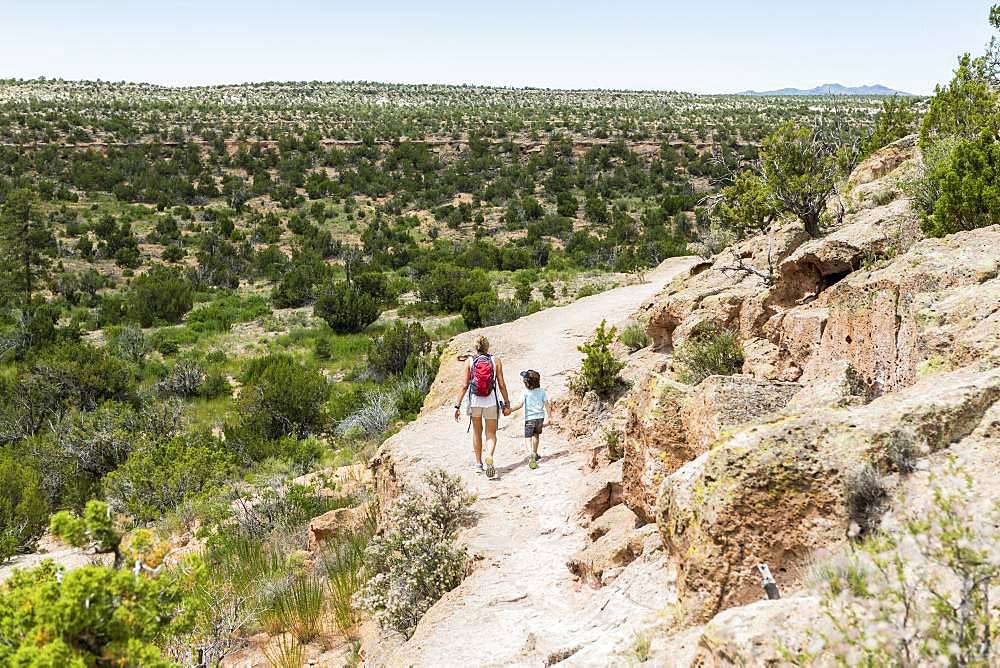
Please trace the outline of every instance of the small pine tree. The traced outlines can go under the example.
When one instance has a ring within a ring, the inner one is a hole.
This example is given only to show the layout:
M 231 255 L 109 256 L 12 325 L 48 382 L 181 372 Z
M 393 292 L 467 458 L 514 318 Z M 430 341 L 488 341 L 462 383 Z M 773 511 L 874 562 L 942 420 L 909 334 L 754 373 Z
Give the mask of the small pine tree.
M 624 366 L 623 362 L 618 361 L 609 348 L 615 339 L 617 330 L 614 326 L 607 330 L 606 320 L 602 320 L 596 331 L 593 340 L 578 347 L 579 351 L 585 354 L 580 373 L 580 388 L 584 391 L 593 390 L 600 396 L 608 396 L 618 389 L 623 383 L 619 373 Z

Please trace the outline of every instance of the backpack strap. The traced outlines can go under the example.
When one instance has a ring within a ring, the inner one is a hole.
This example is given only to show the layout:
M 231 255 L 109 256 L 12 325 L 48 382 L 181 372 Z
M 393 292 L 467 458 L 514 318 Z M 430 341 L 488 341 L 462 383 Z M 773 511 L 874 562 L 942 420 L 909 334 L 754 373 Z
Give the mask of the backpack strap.
M 497 420 L 499 424 L 500 410 L 500 404 L 497 383 L 497 376 L 496 365 L 491 355 L 490 357 L 490 362 L 493 370 L 492 377 L 493 378 L 492 383 L 493 384 L 492 391 L 494 397 L 497 410 Z

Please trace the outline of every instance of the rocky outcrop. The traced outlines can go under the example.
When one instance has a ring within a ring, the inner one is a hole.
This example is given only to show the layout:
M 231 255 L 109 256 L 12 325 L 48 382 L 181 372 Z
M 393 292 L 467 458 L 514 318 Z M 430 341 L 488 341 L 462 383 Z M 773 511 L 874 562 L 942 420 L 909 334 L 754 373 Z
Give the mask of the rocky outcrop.
M 817 549 L 842 540 L 849 526 L 842 490 L 846 474 L 864 462 L 872 462 L 886 472 L 894 469 L 894 448 L 905 442 L 916 452 L 935 452 L 971 433 L 994 402 L 1000 400 L 1000 367 L 985 371 L 969 368 L 927 379 L 903 391 L 878 398 L 867 405 L 817 410 L 805 415 L 780 417 L 742 429 L 677 471 L 664 482 L 658 506 L 657 521 L 663 541 L 678 563 L 678 596 L 693 619 L 707 620 L 722 609 L 756 600 L 761 592 L 754 568 L 758 562 L 768 562 L 773 572 L 790 579 Z
M 810 632 L 821 617 L 819 602 L 816 597 L 800 596 L 775 600 L 764 600 L 720 613 L 705 626 L 701 632 L 691 665 L 701 668 L 721 668 L 733 666 L 771 666 L 784 665 L 789 661 L 788 657 L 807 650 L 811 640 Z
M 655 525 L 643 526 L 644 522 L 626 506 L 620 504 L 611 508 L 589 525 L 588 536 L 592 542 L 572 556 L 567 562 L 567 566 L 572 573 L 594 587 L 599 587 L 610 583 L 624 567 L 643 554 L 647 539 L 656 534 Z
M 697 386 L 683 408 L 682 419 L 690 451 L 701 453 L 730 430 L 783 408 L 795 393 L 801 389 L 801 384 L 767 380 L 745 375 L 728 376 L 710 376 Z
M 918 284 L 897 281 L 896 290 L 885 288 L 893 282 L 892 267 L 903 268 L 891 259 L 904 256 L 920 238 L 919 221 L 908 200 L 903 194 L 854 207 L 849 189 L 847 210 L 824 236 L 811 239 L 796 222 L 787 223 L 768 234 L 749 239 L 719 254 L 686 280 L 673 282 L 650 310 L 648 331 L 658 349 L 668 351 L 707 324 L 737 330 L 745 343 L 745 372 L 771 380 L 798 381 L 817 358 L 831 363 L 841 359 L 852 360 L 853 355 L 834 343 L 827 325 L 836 324 L 844 306 L 859 299 L 845 283 L 866 294 L 886 292 L 874 309 L 872 325 L 882 337 L 894 336 L 900 327 L 884 321 L 901 304 L 901 325 L 906 319 L 906 307 L 919 291 Z M 894 144 L 865 162 L 852 179 L 852 189 L 881 187 L 918 162 L 915 141 L 907 139 Z M 906 370 L 871 370 L 859 359 L 854 368 L 879 392 L 913 380 Z M 931 241 L 918 245 L 930 254 L 943 253 L 942 262 L 950 267 L 961 267 L 962 259 Z M 931 290 L 941 290 L 950 279 L 955 285 L 964 284 L 957 271 L 944 271 L 943 282 Z M 966 241 L 959 245 L 972 255 L 975 242 Z M 896 358 L 881 347 L 875 352 L 879 357 Z M 864 287 L 862 275 L 879 274 Z M 888 384 L 878 377 L 888 374 Z M 902 271 L 897 279 L 910 274 Z M 889 261 L 889 267 L 876 269 Z
M 876 396 L 913 384 L 923 363 L 936 358 L 954 368 L 985 355 L 995 355 L 1000 334 L 994 325 L 1000 314 L 1000 280 L 1000 227 L 996 226 L 954 235 L 945 239 L 927 239 L 881 268 L 856 272 L 823 295 L 821 302 L 829 315 L 818 348 L 803 365 L 803 382 L 811 382 L 826 374 L 832 362 L 846 361 Z
M 681 383 L 665 372 L 650 376 L 644 385 L 634 388 L 636 401 L 624 430 L 624 454 L 622 466 L 622 485 L 624 502 L 646 521 L 653 521 L 661 482 L 669 475 L 707 450 L 709 446 L 727 431 L 783 407 L 800 387 L 796 384 L 756 379 L 749 376 L 711 376 L 695 387 Z
M 622 503 L 623 499 L 622 476 L 622 459 L 619 460 L 602 469 L 586 479 L 580 497 L 579 505 L 582 509 L 581 514 L 585 522 L 590 522 L 599 517 L 614 506 Z
M 758 327 L 771 315 L 761 300 L 767 293 L 767 276 L 773 275 L 774 269 L 797 248 L 810 239 L 797 222 L 779 227 L 771 235 L 749 239 L 718 255 L 709 262 L 694 267 L 688 277 L 675 280 L 652 306 L 646 309 L 649 317 L 647 331 L 658 351 L 669 352 L 700 327 L 709 324 L 744 328 L 743 319 L 749 329 Z M 750 304 L 754 304 L 755 313 L 751 313 Z M 743 313 L 744 305 L 749 308 Z
M 654 374 L 637 391 L 639 402 L 631 411 L 624 432 L 624 452 L 622 468 L 622 483 L 624 502 L 646 521 L 651 521 L 655 516 L 657 490 L 665 477 L 698 455 L 688 445 L 682 412 L 691 391 L 690 387 L 678 382 L 665 374 Z
M 325 543 L 333 539 L 358 529 L 364 521 L 367 513 L 367 508 L 363 506 L 334 509 L 312 519 L 308 527 L 308 547 L 311 552 L 318 549 Z

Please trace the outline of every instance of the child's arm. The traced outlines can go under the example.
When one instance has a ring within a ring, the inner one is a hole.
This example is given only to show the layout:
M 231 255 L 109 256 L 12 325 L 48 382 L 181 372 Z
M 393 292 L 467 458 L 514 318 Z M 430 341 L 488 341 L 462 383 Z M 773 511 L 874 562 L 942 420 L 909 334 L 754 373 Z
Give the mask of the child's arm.
M 508 407 L 511 413 L 515 412 L 519 410 L 523 407 L 524 401 L 523 397 L 515 404 Z
M 554 420 L 554 414 L 552 401 L 546 398 L 544 405 L 546 415 L 546 419 L 542 426 L 548 426 L 552 424 Z

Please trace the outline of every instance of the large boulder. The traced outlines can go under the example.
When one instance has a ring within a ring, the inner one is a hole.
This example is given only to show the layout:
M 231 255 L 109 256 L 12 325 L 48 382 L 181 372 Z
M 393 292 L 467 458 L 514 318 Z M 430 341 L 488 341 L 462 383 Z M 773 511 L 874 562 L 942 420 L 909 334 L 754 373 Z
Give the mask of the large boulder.
M 693 388 L 675 380 L 667 374 L 655 374 L 650 377 L 642 387 L 636 389 L 637 403 L 631 411 L 624 435 L 624 452 L 622 470 L 622 486 L 624 502 L 646 521 L 654 519 L 659 487 L 667 476 L 699 453 L 688 445 L 683 418 L 683 408 Z
M 973 367 L 930 377 L 902 391 L 877 398 L 867 405 L 819 409 L 803 415 L 773 418 L 738 431 L 664 480 L 656 516 L 662 540 L 678 564 L 678 597 L 694 620 L 707 620 L 722 609 L 750 602 L 761 594 L 754 568 L 758 562 L 768 562 L 773 572 L 789 578 L 819 549 L 844 538 L 849 526 L 844 499 L 844 479 L 864 462 L 871 462 L 884 471 L 892 471 L 897 460 L 895 450 L 901 442 L 917 452 L 935 452 L 975 430 L 990 406 L 1000 398 L 1000 367 L 984 370 Z
M 308 545 L 310 552 L 318 549 L 325 543 L 356 530 L 364 524 L 368 510 L 365 506 L 352 507 L 340 508 L 329 511 L 311 520 L 308 527 Z
M 741 375 L 727 376 L 709 376 L 696 387 L 683 407 L 682 420 L 689 450 L 698 453 L 706 451 L 710 445 L 732 429 L 783 408 L 801 387 L 798 383 L 772 381 Z
M 741 666 L 772 666 L 785 665 L 789 655 L 807 650 L 812 640 L 810 635 L 822 615 L 818 599 L 810 596 L 797 596 L 774 600 L 763 600 L 722 612 L 706 624 L 699 637 L 697 649 L 691 664 L 703 668 L 721 668 Z
M 800 388 L 799 384 L 758 379 L 748 376 L 711 376 L 694 387 L 679 382 L 666 374 L 655 374 L 634 393 L 635 403 L 625 428 L 622 474 L 622 490 L 625 503 L 646 521 L 654 521 L 660 486 L 666 477 L 707 450 L 710 445 L 732 429 L 782 408 Z

